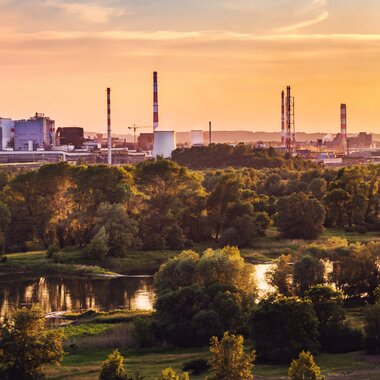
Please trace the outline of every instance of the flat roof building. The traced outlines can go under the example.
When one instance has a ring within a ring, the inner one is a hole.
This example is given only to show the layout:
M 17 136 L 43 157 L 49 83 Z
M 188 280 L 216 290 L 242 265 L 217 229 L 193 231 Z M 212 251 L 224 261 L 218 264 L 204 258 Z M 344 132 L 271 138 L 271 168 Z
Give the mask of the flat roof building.
M 40 113 L 36 113 L 35 116 L 27 120 L 23 120 L 15 121 L 14 128 L 14 149 L 17 151 L 25 151 L 30 150 L 45 149 L 54 145 L 55 136 L 55 122 L 49 118 Z

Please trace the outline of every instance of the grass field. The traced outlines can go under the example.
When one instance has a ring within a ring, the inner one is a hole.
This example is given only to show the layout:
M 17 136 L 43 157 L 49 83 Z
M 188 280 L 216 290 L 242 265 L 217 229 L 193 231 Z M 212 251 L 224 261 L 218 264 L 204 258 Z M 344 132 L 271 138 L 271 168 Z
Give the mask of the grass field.
M 126 258 L 109 258 L 103 262 L 97 262 L 86 258 L 81 250 L 73 249 L 64 252 L 61 262 L 57 263 L 46 257 L 45 251 L 10 254 L 7 255 L 8 261 L 0 264 L 0 274 L 18 273 L 43 274 L 62 274 L 88 276 L 124 274 L 132 275 L 137 274 L 154 274 L 162 263 L 175 256 L 180 251 L 138 251 L 130 252 Z M 269 228 L 266 237 L 258 239 L 252 248 L 242 249 L 241 253 L 249 262 L 260 263 L 272 261 L 282 254 L 294 252 L 314 242 L 321 243 L 332 237 L 346 238 L 350 243 L 357 242 L 365 243 L 371 241 L 380 241 L 380 232 L 374 232 L 363 234 L 327 229 L 317 240 L 309 241 L 298 239 L 282 239 L 275 228 Z M 201 252 L 210 247 L 217 248 L 216 243 L 211 241 L 197 245 L 190 249 Z
M 207 359 L 209 356 L 208 348 L 203 349 L 174 350 L 142 350 L 138 351 L 134 350 L 121 350 L 121 353 L 126 357 L 125 364 L 127 371 L 131 373 L 138 372 L 143 376 L 145 380 L 152 380 L 158 377 L 163 368 L 171 367 L 180 372 L 183 363 L 196 359 Z M 353 352 L 355 353 L 328 355 L 324 354 L 315 357 L 316 362 L 321 368 L 323 374 L 338 380 L 343 379 L 348 375 L 355 374 L 357 379 L 365 379 L 368 377 L 361 377 L 359 372 L 367 373 L 371 376 L 379 376 L 372 379 L 380 378 L 380 362 L 368 357 L 361 352 Z M 59 367 L 47 366 L 46 371 L 49 379 L 57 379 L 93 380 L 98 379 L 100 369 L 102 362 L 112 350 L 89 350 L 74 354 L 67 355 L 62 363 Z M 277 379 L 286 378 L 288 366 L 281 366 L 259 364 L 255 365 L 254 370 L 255 378 L 264 379 Z M 193 380 L 205 379 L 205 374 L 200 376 L 191 376 Z

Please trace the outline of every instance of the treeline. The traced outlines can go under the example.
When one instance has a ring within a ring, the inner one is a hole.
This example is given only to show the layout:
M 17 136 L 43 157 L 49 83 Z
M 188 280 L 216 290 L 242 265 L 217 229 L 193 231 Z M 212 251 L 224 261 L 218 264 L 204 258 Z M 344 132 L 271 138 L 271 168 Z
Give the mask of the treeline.
M 257 170 L 252 168 L 199 171 L 195 172 L 168 160 L 145 161 L 137 166 L 112 167 L 100 166 L 74 166 L 64 163 L 43 166 L 38 170 L 15 174 L 0 172 L 0 226 L 6 251 L 17 251 L 27 249 L 32 244 L 51 248 L 51 254 L 58 248 L 69 246 L 88 247 L 88 254 L 100 259 L 106 256 L 125 256 L 130 249 L 159 250 L 166 249 L 179 250 L 190 247 L 195 243 L 214 241 L 221 246 L 230 245 L 249 248 L 259 237 L 265 236 L 268 227 L 273 223 L 284 237 L 312 239 L 317 237 L 326 226 L 352 231 L 379 230 L 380 197 L 379 192 L 379 169 L 375 166 L 354 166 L 336 171 L 318 168 L 306 170 L 272 169 Z
M 212 144 L 208 146 L 196 146 L 189 148 L 179 148 L 172 152 L 172 159 L 179 164 L 192 169 L 202 169 L 236 167 L 249 167 L 257 169 L 270 168 L 278 168 L 294 170 L 304 170 L 317 167 L 317 164 L 311 162 L 298 157 L 292 157 L 289 153 L 276 150 L 272 147 L 268 149 L 255 148 L 244 144 L 240 144 L 233 146 L 226 144 Z

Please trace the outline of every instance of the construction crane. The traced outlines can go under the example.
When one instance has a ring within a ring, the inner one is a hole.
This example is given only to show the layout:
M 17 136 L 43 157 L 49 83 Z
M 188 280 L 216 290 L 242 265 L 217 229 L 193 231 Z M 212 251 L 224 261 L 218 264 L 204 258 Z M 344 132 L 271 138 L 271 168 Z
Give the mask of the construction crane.
M 134 145 L 136 151 L 137 149 L 136 132 L 138 129 L 149 128 L 153 128 L 150 126 L 136 126 L 136 124 L 134 124 L 133 127 L 128 127 L 129 130 L 133 130 L 134 134 Z

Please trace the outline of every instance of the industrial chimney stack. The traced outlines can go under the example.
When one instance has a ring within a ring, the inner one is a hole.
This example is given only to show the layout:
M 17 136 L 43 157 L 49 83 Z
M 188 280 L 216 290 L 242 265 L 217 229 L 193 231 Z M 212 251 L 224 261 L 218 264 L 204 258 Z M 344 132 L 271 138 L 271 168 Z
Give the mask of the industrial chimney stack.
M 111 95 L 110 97 L 111 89 L 109 88 L 107 88 L 107 123 L 108 143 L 108 165 L 112 165 L 112 148 L 111 129 Z
M 346 144 L 345 143 L 347 139 L 347 109 L 346 104 L 341 104 L 341 132 L 342 144 Z
M 285 124 L 285 100 L 284 91 L 282 91 L 281 94 L 281 145 L 284 146 L 286 145 L 286 141 Z
M 158 89 L 157 72 L 154 72 L 153 75 L 153 131 L 157 130 L 158 126 L 159 126 L 158 107 Z
M 286 118 L 285 125 L 286 123 L 285 140 L 285 146 L 288 152 L 290 153 L 294 151 L 296 147 L 295 134 L 295 127 L 294 110 L 295 112 L 294 105 L 294 97 L 291 96 L 291 87 L 287 85 L 287 92 L 285 102 L 286 113 Z

